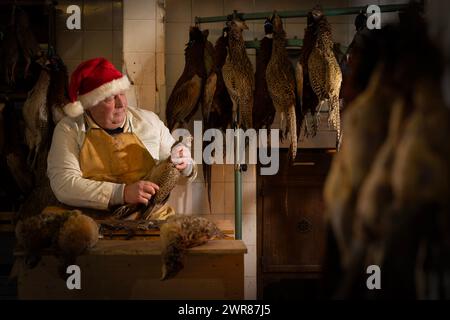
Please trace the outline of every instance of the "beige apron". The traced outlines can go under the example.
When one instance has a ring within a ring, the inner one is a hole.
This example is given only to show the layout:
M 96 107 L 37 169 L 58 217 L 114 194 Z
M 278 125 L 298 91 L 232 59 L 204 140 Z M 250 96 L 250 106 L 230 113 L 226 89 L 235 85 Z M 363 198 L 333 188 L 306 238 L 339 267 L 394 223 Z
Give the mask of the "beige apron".
M 133 132 L 126 132 L 110 135 L 104 130 L 93 123 L 92 119 L 85 115 L 85 121 L 88 128 L 83 145 L 80 152 L 80 168 L 84 178 L 99 181 L 104 181 L 122 184 L 128 184 L 136 182 L 143 179 L 152 169 L 156 163 L 152 156 L 143 144 Z M 175 213 L 172 207 L 166 204 L 149 216 L 152 219 L 165 219 L 169 216 Z M 88 214 L 93 213 L 88 210 L 81 208 L 82 212 Z M 95 218 L 99 218 L 98 214 L 94 214 Z M 105 217 L 104 211 L 102 216 Z

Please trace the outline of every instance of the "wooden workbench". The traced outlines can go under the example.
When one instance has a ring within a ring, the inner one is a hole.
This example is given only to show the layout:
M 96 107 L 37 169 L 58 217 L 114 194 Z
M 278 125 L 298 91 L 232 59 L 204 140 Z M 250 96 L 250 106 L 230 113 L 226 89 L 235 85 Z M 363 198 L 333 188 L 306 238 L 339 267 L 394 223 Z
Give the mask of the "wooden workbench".
M 244 299 L 244 255 L 247 251 L 245 244 L 238 240 L 213 240 L 201 246 L 189 249 L 185 258 L 185 267 L 175 278 L 165 281 L 160 281 L 161 273 L 161 257 L 160 244 L 159 239 L 154 241 L 142 240 L 100 240 L 95 248 L 77 259 L 77 264 L 81 269 L 81 290 L 67 290 L 66 282 L 58 276 L 57 270 L 58 260 L 51 255 L 44 255 L 41 262 L 36 268 L 29 270 L 24 267 L 22 261 L 23 256 L 22 252 L 16 252 L 17 260 L 16 264 L 18 275 L 18 299 Z

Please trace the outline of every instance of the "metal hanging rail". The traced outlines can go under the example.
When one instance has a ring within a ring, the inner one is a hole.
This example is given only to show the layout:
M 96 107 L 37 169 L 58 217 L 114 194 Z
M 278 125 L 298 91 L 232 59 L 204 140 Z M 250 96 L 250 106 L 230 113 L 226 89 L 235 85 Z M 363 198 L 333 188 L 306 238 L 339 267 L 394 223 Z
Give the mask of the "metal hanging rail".
M 303 39 L 293 38 L 291 39 L 286 39 L 286 47 L 301 47 L 303 44 Z M 255 40 L 245 41 L 245 47 L 249 49 L 259 49 L 260 47 L 260 41 L 256 39 Z
M 335 8 L 323 10 L 324 16 L 332 16 L 353 15 L 358 14 L 362 11 L 367 10 L 367 6 L 354 6 L 356 7 L 340 8 Z M 273 12 L 245 13 L 235 12 L 235 14 L 245 21 L 254 20 L 258 20 L 265 19 L 273 14 Z M 195 17 L 195 23 L 205 23 L 224 22 L 230 20 L 233 16 L 233 14 L 225 16 Z M 307 15 L 310 10 L 299 10 L 295 11 L 277 11 L 277 14 L 282 18 L 298 18 L 307 17 Z M 406 4 L 383 5 L 379 5 L 381 12 L 395 12 L 400 11 L 407 8 L 409 4 L 405 3 Z

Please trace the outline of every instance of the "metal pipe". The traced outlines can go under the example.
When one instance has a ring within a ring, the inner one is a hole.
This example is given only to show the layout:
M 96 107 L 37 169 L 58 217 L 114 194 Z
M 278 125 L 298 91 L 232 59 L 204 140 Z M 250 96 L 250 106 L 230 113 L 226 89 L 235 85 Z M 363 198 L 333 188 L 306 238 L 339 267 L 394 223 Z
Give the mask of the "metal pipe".
M 235 240 L 242 240 L 242 174 L 240 146 L 239 123 L 239 110 L 237 110 L 235 117 L 235 123 L 234 127 L 235 131 L 234 140 L 234 163 L 235 161 L 234 170 L 234 178 L 235 208 Z
M 291 39 L 286 39 L 286 47 L 301 47 L 303 44 L 303 39 L 293 38 Z M 246 41 L 245 42 L 245 47 L 251 49 L 251 48 L 255 49 L 259 49 L 260 47 L 260 41 L 255 39 L 256 40 Z
M 337 8 L 327 9 L 323 11 L 326 16 L 333 16 L 352 15 L 360 13 L 362 10 L 366 10 L 367 6 L 354 6 L 356 7 L 341 8 Z M 246 13 L 242 13 L 236 12 L 235 14 L 245 21 L 254 20 L 258 20 L 265 19 L 273 14 L 273 12 Z M 307 17 L 307 15 L 310 10 L 298 10 L 294 11 L 277 11 L 277 14 L 282 18 L 300 18 Z M 196 17 L 195 18 L 195 23 L 204 23 L 223 22 L 227 21 L 231 19 L 233 15 L 229 15 L 227 16 Z M 408 7 L 409 4 L 405 3 L 406 4 L 383 5 L 379 5 L 381 12 L 395 12 L 400 11 Z
M 238 240 L 242 240 L 242 178 L 241 165 L 237 164 L 235 166 L 235 189 L 234 187 L 235 195 L 235 239 Z

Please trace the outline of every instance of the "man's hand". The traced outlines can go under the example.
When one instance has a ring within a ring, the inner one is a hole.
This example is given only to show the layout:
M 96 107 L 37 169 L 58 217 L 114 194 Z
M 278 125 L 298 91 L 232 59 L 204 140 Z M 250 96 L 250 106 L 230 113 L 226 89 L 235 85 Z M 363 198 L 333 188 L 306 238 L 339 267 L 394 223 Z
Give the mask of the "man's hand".
M 159 186 L 152 182 L 146 181 L 139 181 L 132 184 L 126 185 L 124 189 L 124 202 L 128 204 L 136 204 L 140 203 L 146 205 L 153 195 L 159 190 Z
M 185 145 L 181 144 L 177 144 L 172 150 L 171 155 L 171 160 L 175 165 L 176 169 L 180 170 L 178 171 L 183 171 L 190 166 L 192 166 L 192 160 L 190 150 Z

